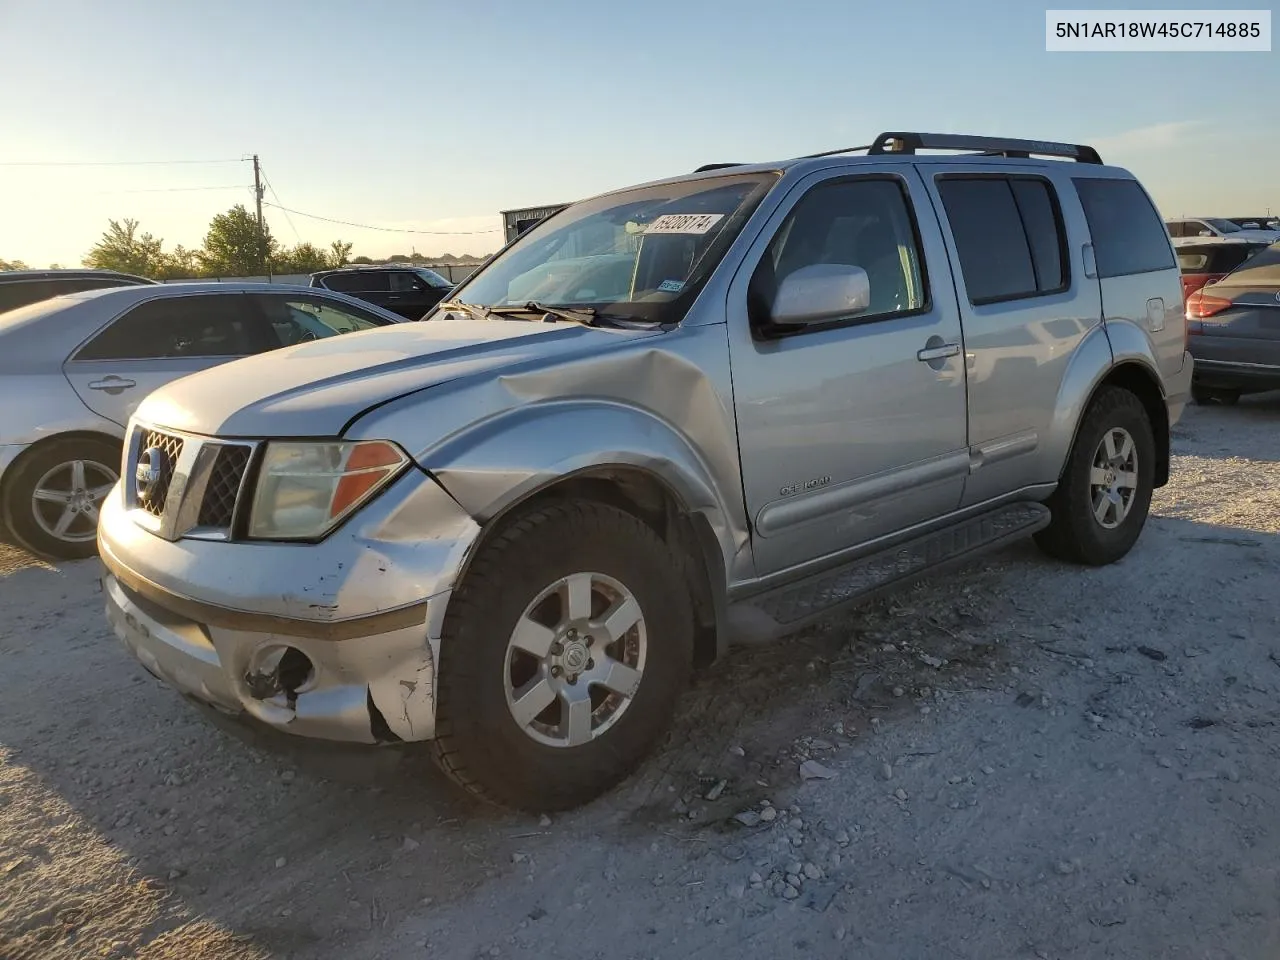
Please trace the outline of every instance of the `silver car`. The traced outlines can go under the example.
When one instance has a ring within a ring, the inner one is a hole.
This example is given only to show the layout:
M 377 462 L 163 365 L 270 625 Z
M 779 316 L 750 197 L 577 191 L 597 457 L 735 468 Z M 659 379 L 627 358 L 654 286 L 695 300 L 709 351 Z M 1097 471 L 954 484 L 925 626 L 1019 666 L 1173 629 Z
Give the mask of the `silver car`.
M 234 359 L 309 340 L 400 322 L 402 318 L 344 296 L 302 287 L 264 284 L 194 283 L 115 287 L 60 296 L 0 314 L 0 511 L 9 530 L 32 551 L 58 558 L 80 558 L 93 555 L 100 505 L 117 478 L 126 424 L 141 401 L 151 391 L 178 378 Z
M 1069 144 L 891 133 L 860 156 L 844 152 L 761 165 L 725 165 L 575 203 L 526 232 L 462 285 L 428 322 L 295 347 L 187 378 L 149 396 L 128 428 L 124 480 L 104 502 L 99 530 L 107 613 L 117 633 L 147 669 L 208 708 L 280 743 L 430 745 L 442 769 L 476 796 L 534 811 L 586 802 L 628 774 L 660 737 L 693 665 L 719 656 L 732 641 L 779 636 L 876 592 L 1025 535 L 1070 562 L 1099 565 L 1123 558 L 1141 534 L 1153 489 L 1169 480 L 1169 433 L 1187 401 L 1191 381 L 1175 252 L 1150 198 L 1129 172 L 1104 165 L 1093 149 Z

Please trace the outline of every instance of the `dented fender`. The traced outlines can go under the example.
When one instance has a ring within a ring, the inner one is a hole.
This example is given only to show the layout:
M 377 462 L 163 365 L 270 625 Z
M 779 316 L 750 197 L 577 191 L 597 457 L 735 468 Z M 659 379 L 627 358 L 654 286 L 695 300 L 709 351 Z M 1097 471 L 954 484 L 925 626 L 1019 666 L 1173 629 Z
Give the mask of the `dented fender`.
M 577 473 L 622 468 L 642 471 L 667 487 L 688 513 L 702 517 L 715 539 L 728 581 L 754 577 L 739 465 L 726 334 L 723 324 L 683 328 L 660 335 L 620 339 L 614 349 L 483 377 L 461 378 L 368 411 L 345 434 L 351 438 L 396 437 L 472 518 L 482 525 L 537 492 Z

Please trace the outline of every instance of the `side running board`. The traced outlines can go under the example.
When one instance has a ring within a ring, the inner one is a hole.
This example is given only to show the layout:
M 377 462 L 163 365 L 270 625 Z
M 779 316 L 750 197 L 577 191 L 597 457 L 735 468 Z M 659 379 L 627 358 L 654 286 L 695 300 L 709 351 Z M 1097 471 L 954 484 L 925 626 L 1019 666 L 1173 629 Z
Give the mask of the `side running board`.
M 1050 524 L 1050 510 L 1040 503 L 1018 503 L 1002 507 L 939 530 L 897 544 L 829 570 L 740 601 L 729 609 L 729 627 L 734 638 L 751 642 L 791 633 L 808 622 L 950 565 L 967 560 L 1030 535 Z

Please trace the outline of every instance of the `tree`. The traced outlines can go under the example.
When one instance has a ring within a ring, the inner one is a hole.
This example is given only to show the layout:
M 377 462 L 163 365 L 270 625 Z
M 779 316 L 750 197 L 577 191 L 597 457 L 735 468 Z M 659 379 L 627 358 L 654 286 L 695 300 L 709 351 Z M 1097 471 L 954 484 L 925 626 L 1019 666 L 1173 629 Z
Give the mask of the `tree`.
M 178 244 L 171 253 L 162 254 L 161 262 L 155 278 L 166 280 L 195 278 L 201 276 L 202 272 L 200 256 L 198 251 L 188 249 Z
M 85 266 L 100 269 L 108 269 L 153 278 L 163 265 L 162 240 L 155 238 L 149 233 L 138 233 L 138 221 L 126 217 L 123 221 L 109 220 L 109 227 L 97 244 L 92 248 L 83 260 Z
M 21 260 L 7 261 L 0 258 L 0 271 L 11 271 L 24 270 L 28 269 L 27 265 Z
M 361 255 L 354 258 L 351 262 L 355 264 L 366 265 L 372 265 L 374 262 L 370 257 Z
M 329 253 L 308 242 L 300 243 L 290 250 L 283 250 L 276 255 L 274 262 L 276 269 L 283 273 L 311 273 L 326 269 L 330 266 Z
M 263 260 L 271 262 L 277 253 L 278 244 L 264 223 L 264 238 L 260 248 L 257 221 L 241 204 L 237 204 L 225 213 L 216 215 L 211 221 L 204 242 L 201 260 L 206 271 L 213 276 L 228 277 L 257 276 L 263 272 Z
M 330 250 L 329 267 L 338 268 L 346 264 L 353 248 L 353 243 L 336 240 L 330 244 Z

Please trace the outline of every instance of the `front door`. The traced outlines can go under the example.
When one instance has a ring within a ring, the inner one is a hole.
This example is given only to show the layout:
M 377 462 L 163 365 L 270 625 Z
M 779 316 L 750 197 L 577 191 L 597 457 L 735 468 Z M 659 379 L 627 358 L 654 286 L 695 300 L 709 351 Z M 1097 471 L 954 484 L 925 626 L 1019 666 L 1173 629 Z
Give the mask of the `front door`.
M 746 505 L 752 522 L 757 574 L 763 576 L 823 558 L 957 509 L 968 468 L 965 384 L 960 320 L 938 223 L 918 181 L 900 174 L 910 169 L 898 163 L 855 176 L 818 173 L 797 184 L 749 252 L 730 289 L 728 309 L 734 395 Z M 783 331 L 771 328 L 768 313 L 779 285 L 798 268 L 817 264 L 842 264 L 863 267 L 870 280 L 870 306 L 864 311 L 835 321 Z

